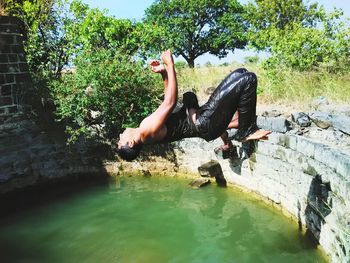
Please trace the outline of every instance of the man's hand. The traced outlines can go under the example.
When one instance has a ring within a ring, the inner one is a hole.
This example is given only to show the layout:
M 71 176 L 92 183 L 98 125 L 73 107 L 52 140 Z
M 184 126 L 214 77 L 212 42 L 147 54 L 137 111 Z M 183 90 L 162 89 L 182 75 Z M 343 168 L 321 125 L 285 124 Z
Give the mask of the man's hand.
M 161 64 L 160 63 L 158 60 L 151 60 L 150 64 L 152 72 L 157 73 L 162 73 L 166 72 L 165 67 Z
M 174 63 L 172 54 L 170 50 L 167 50 L 163 52 L 161 56 L 161 58 L 164 64 L 168 66 L 171 65 L 175 64 Z

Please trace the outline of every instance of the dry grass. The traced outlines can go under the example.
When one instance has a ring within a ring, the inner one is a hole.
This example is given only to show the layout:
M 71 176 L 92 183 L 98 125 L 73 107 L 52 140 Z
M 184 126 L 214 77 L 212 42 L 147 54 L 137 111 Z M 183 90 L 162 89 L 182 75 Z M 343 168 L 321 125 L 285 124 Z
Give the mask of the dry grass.
M 239 67 L 245 67 L 249 70 L 254 72 L 258 75 L 259 85 L 258 83 L 259 102 L 263 103 L 292 104 L 308 104 L 317 97 L 322 96 L 326 97 L 330 102 L 350 104 L 350 73 L 329 73 L 321 69 L 317 71 L 299 72 L 294 70 L 282 68 L 273 72 L 269 72 L 254 64 L 246 65 L 233 64 L 225 67 L 221 66 L 213 67 L 203 67 L 192 69 L 186 68 L 178 70 L 178 79 L 180 92 L 191 90 L 196 91 L 200 98 L 206 98 L 211 91 L 215 88 L 226 75 L 233 70 Z

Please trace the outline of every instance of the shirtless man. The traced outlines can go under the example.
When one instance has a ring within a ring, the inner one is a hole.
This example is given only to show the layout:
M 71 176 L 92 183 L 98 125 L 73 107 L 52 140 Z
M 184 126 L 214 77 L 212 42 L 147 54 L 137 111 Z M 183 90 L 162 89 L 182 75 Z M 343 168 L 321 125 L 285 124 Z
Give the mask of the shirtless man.
M 239 113 L 239 127 L 238 132 L 235 137 L 236 140 L 243 141 L 265 138 L 271 131 L 259 130 L 256 124 L 256 96 L 257 80 L 255 74 L 250 72 L 235 71 L 225 78 L 213 93 L 207 102 L 203 106 L 199 107 L 196 95 L 191 92 L 185 93 L 183 99 L 184 106 L 179 111 L 172 113 L 177 102 L 178 92 L 175 68 L 172 53 L 168 50 L 162 53 L 161 57 L 164 67 L 158 60 L 152 60 L 150 64 L 151 70 L 155 73 L 160 73 L 163 79 L 164 87 L 164 100 L 156 110 L 142 121 L 138 128 L 127 128 L 120 136 L 118 144 L 118 155 L 129 162 L 138 156 L 143 144 L 151 144 L 169 142 L 191 137 L 199 137 L 209 141 L 217 138 L 225 132 L 237 109 Z

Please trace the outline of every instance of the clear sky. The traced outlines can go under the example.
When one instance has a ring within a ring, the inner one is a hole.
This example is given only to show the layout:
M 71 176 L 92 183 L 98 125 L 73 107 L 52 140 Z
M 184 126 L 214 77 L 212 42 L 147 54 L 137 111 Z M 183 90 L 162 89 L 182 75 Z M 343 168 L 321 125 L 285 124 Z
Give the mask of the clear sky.
M 114 16 L 117 18 L 125 18 L 139 20 L 143 17 L 145 9 L 152 4 L 155 0 L 82 0 L 83 2 L 88 4 L 91 7 L 97 7 L 101 9 L 106 9 L 109 14 Z M 245 56 L 250 56 L 255 54 L 250 51 L 235 50 L 234 54 L 230 53 L 226 58 L 220 60 L 216 57 L 208 54 L 203 55 L 195 60 L 196 63 L 203 64 L 208 61 L 209 61 L 213 64 L 236 61 L 243 62 Z M 311 0 L 308 2 L 312 3 L 316 2 L 325 7 L 329 11 L 335 7 L 343 9 L 345 17 L 350 17 L 350 0 Z M 246 3 L 248 0 L 240 0 L 241 3 Z

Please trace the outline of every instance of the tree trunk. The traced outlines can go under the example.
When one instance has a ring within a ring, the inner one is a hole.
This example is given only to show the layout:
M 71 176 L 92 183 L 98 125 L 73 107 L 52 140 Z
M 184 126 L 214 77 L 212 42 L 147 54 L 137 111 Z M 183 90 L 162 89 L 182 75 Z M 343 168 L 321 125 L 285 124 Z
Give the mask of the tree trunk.
M 190 68 L 194 68 L 195 64 L 194 63 L 194 59 L 191 59 L 187 60 L 188 65 Z

